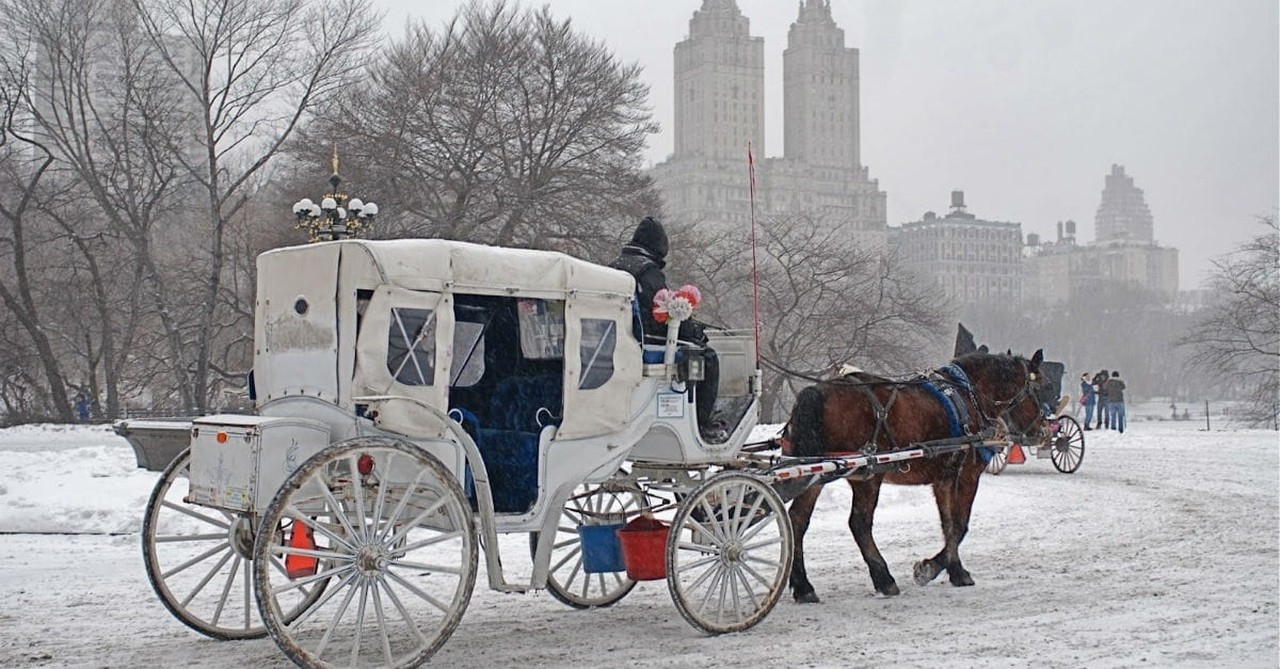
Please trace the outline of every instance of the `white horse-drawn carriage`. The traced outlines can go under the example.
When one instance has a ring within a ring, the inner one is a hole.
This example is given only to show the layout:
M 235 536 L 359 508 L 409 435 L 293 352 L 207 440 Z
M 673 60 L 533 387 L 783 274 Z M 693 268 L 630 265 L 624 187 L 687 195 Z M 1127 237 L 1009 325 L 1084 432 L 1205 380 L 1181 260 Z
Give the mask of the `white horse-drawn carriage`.
M 710 333 L 721 362 L 719 411 L 732 425 L 727 441 L 712 444 L 701 438 L 693 413 L 698 357 L 669 337 L 665 346 L 642 345 L 630 275 L 560 254 L 435 240 L 342 241 L 271 250 L 258 258 L 254 369 L 255 415 L 213 415 L 190 422 L 188 447 L 165 468 L 146 510 L 143 543 L 147 573 L 163 603 L 184 623 L 213 638 L 246 638 L 270 634 L 288 656 L 302 666 L 416 666 L 446 642 L 467 608 L 482 557 L 491 589 L 517 592 L 544 588 L 572 607 L 612 605 L 631 590 L 637 579 L 665 579 L 680 613 L 707 634 L 744 630 L 765 618 L 787 586 L 793 540 L 783 498 L 816 482 L 925 455 L 918 449 L 802 461 L 743 447 L 757 421 L 760 384 L 753 338 L 747 333 Z M 532 574 L 515 582 L 504 568 L 499 535 L 529 535 Z

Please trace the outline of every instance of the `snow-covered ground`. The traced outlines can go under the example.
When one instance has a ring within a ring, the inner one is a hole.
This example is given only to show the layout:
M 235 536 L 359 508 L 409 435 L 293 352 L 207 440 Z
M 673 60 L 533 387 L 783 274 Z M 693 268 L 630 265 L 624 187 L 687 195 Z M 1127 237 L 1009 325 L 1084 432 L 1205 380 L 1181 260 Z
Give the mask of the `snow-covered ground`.
M 962 554 L 978 585 L 955 589 L 942 578 L 923 588 L 910 582 L 911 563 L 938 550 L 941 539 L 929 490 L 886 486 L 877 520 L 877 539 L 904 592 L 899 597 L 878 598 L 845 525 L 850 492 L 843 484 L 827 486 L 806 545 L 809 574 L 824 603 L 796 606 L 787 594 L 766 620 L 746 633 L 702 637 L 678 615 L 662 582 L 643 584 L 611 609 L 572 611 L 545 593 L 506 596 L 486 589 L 482 575 L 462 623 L 431 664 L 456 667 L 883 667 L 1170 667 L 1277 667 L 1280 631 L 1280 437 L 1269 431 L 1202 432 L 1200 423 L 1134 422 L 1126 433 L 1089 432 L 1085 462 L 1075 475 L 1058 474 L 1048 461 L 1032 461 L 983 479 Z M 136 469 L 132 450 L 106 427 L 25 426 L 0 431 L 0 649 L 0 667 L 289 667 L 271 639 L 225 643 L 206 639 L 172 618 L 152 591 L 143 570 L 138 531 L 146 500 L 158 474 Z M 503 557 L 523 556 L 524 537 L 512 537 Z

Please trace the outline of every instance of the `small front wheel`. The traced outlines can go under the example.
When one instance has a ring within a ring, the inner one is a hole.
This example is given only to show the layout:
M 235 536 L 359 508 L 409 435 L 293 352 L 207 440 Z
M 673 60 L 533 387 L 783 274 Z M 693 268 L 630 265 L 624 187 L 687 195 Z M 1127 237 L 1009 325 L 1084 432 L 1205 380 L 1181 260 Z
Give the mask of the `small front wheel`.
M 265 512 L 255 546 L 255 581 L 262 618 L 277 645 L 297 664 L 308 667 L 357 666 L 416 667 L 433 655 L 452 634 L 468 605 L 477 575 L 478 545 L 471 509 L 456 479 L 435 457 L 413 444 L 389 438 L 363 437 L 332 445 L 309 459 L 284 482 Z M 312 606 L 292 620 L 284 615 L 280 600 L 318 580 L 328 580 L 330 586 Z
M 671 527 L 666 550 L 667 584 L 678 610 L 691 625 L 709 634 L 743 631 L 760 622 L 773 608 L 787 584 L 791 568 L 793 544 L 792 527 L 781 497 L 766 483 L 748 474 L 732 472 L 717 475 L 701 483 L 681 504 Z
M 1085 450 L 1085 437 L 1079 424 L 1073 417 L 1063 415 L 1057 418 L 1056 427 L 1051 436 L 1051 460 L 1057 470 L 1063 473 L 1073 473 L 1078 470 L 1082 462 Z
M 614 493 L 600 486 L 584 484 L 566 501 L 557 529 L 551 555 L 546 586 L 549 593 L 558 600 L 574 608 L 584 609 L 610 606 L 629 594 L 636 584 L 625 572 L 587 573 L 578 526 L 616 518 L 621 523 L 627 516 L 637 514 L 644 505 L 644 496 L 636 491 Z M 530 548 L 535 557 L 540 534 L 536 532 L 530 534 Z

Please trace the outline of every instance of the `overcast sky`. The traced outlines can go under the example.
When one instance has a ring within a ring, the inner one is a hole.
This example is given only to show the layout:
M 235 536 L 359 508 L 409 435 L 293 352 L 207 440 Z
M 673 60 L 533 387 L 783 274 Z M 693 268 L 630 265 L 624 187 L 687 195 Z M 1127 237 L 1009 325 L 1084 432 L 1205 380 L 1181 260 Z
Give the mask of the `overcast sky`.
M 1180 249 L 1181 288 L 1195 288 L 1210 270 L 1209 260 L 1263 230 L 1255 217 L 1275 213 L 1280 202 L 1280 9 L 1276 0 L 910 0 L 831 0 L 834 20 L 845 30 L 846 45 L 861 50 L 862 158 L 888 198 L 888 222 L 892 225 L 919 219 L 926 210 L 946 212 L 951 189 L 965 189 L 969 211 L 984 219 L 1020 222 L 1024 231 L 1052 238 L 1057 220 L 1074 219 L 1082 242 L 1094 240 L 1094 219 L 1105 177 L 1114 162 L 1123 165 L 1144 193 L 1154 217 L 1157 241 Z M 651 91 L 652 112 L 664 131 L 652 139 L 646 158 L 658 163 L 672 152 L 673 47 L 687 36 L 689 19 L 703 0 L 548 0 L 554 14 L 571 18 L 579 30 L 605 42 L 621 59 L 640 62 Z M 788 27 L 797 15 L 799 0 L 736 0 L 754 35 L 763 37 L 766 62 L 766 153 L 782 155 L 782 58 Z M 437 25 L 452 16 L 466 0 L 374 0 L 386 13 L 386 27 L 394 37 L 411 18 Z

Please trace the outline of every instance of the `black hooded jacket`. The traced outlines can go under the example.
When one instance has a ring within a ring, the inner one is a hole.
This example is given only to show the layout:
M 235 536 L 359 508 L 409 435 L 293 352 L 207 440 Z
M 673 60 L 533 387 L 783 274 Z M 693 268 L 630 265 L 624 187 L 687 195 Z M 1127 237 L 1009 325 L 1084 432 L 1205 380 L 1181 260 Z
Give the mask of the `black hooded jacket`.
M 654 297 L 659 290 L 668 287 L 664 271 L 666 255 L 669 249 L 668 237 L 661 223 L 652 217 L 646 217 L 638 225 L 630 242 L 624 245 L 619 256 L 611 263 L 611 267 L 627 271 L 636 278 L 641 320 L 646 337 L 665 340 L 666 324 L 660 324 L 654 319 L 652 311 Z M 702 345 L 707 341 L 701 324 L 691 320 L 681 323 L 679 339 Z

